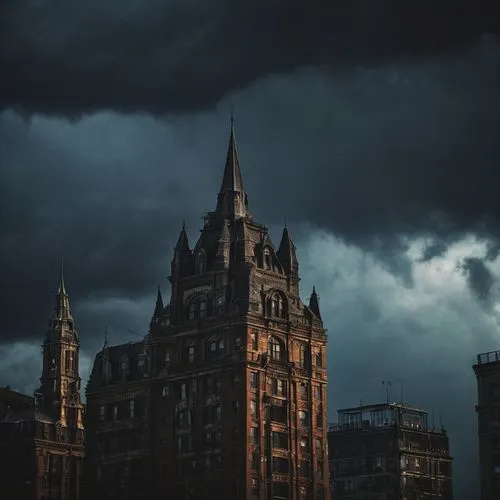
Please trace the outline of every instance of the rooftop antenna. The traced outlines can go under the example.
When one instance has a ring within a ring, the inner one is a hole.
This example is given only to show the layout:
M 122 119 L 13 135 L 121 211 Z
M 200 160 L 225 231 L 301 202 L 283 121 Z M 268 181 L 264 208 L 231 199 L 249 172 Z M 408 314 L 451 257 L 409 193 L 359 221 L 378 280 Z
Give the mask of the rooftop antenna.
M 389 402 L 389 392 L 390 388 L 392 385 L 390 380 L 384 381 L 386 380 L 382 381 L 382 385 L 384 385 L 386 389 L 386 403 L 388 406 Z
M 105 325 L 104 332 L 104 340 L 103 349 L 107 348 L 109 344 L 108 333 L 108 327 L 109 326 Z

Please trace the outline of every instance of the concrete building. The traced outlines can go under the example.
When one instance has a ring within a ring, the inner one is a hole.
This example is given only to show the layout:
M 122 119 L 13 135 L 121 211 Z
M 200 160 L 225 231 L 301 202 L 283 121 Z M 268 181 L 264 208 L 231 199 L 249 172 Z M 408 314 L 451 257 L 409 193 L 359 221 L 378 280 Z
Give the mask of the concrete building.
M 477 363 L 473 368 L 477 378 L 478 394 L 478 404 L 476 408 L 478 419 L 481 488 L 481 500 L 497 500 L 500 496 L 500 350 L 481 354 L 477 356 Z
M 68 296 L 61 271 L 54 309 L 43 346 L 43 365 L 40 388 L 35 392 L 35 397 L 26 396 L 6 388 L 0 389 L 0 463 L 2 494 L 10 500 L 79 500 L 84 450 L 83 422 L 84 406 L 80 398 L 79 355 L 79 339 L 70 310 Z
M 385 403 L 339 410 L 338 415 L 338 423 L 330 425 L 328 434 L 330 473 L 332 496 L 335 500 L 403 500 L 452 499 L 452 459 L 450 455 L 448 438 L 445 429 L 436 429 L 429 425 L 427 412 L 406 405 L 393 403 Z

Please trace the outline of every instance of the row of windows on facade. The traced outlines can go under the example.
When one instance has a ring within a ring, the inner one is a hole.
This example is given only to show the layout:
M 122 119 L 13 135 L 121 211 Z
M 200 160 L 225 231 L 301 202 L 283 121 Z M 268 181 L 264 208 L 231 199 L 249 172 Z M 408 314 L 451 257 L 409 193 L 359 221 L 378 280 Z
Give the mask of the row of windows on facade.
M 194 298 L 189 302 L 187 313 L 187 319 L 191 321 L 205 318 L 213 314 L 214 309 L 209 297 L 206 295 L 202 295 Z M 283 297 L 280 293 L 275 293 L 268 301 L 268 307 L 266 308 L 268 316 L 275 318 L 286 319 L 287 317 L 287 310 L 286 303 Z M 216 300 L 215 309 L 215 313 L 220 313 L 223 309 L 225 301 L 224 296 L 218 296 Z
M 205 251 L 201 248 L 196 255 L 195 260 L 195 273 L 200 274 L 207 272 L 207 260 Z M 271 252 L 269 248 L 265 247 L 262 253 L 262 263 L 260 264 L 264 269 L 269 271 L 276 270 Z M 258 265 L 260 261 L 257 249 L 255 252 L 255 260 Z
M 300 343 L 298 348 L 299 350 L 299 368 L 308 369 L 311 365 L 311 357 L 316 368 L 323 368 L 323 356 L 321 350 L 317 351 L 312 358 L 308 344 Z M 288 356 L 283 341 L 273 336 L 269 339 L 267 351 L 271 360 L 278 361 L 286 361 Z M 210 360 L 226 354 L 225 339 L 219 339 L 209 338 L 205 343 L 205 359 Z M 193 364 L 196 360 L 196 346 L 190 343 L 184 346 L 182 361 Z M 259 344 L 258 333 L 251 332 L 250 337 L 250 349 L 253 351 L 259 351 Z M 242 344 L 242 339 L 239 335 L 233 338 L 233 348 L 237 350 L 241 348 Z M 171 349 L 166 348 L 164 358 L 165 364 L 171 363 L 173 358 Z
M 110 419 L 115 420 L 119 420 L 127 418 L 134 418 L 143 416 L 144 412 L 144 408 L 141 406 L 137 407 L 135 399 L 130 399 L 130 400 L 112 404 L 104 405 L 99 406 L 99 421 L 105 421 Z

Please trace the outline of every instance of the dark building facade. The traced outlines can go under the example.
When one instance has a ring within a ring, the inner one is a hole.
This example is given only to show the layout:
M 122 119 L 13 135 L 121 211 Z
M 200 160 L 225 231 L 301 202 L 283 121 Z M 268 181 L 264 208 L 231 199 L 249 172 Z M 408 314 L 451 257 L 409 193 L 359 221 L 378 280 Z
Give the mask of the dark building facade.
M 54 309 L 43 346 L 43 366 L 40 386 L 33 398 L 18 393 L 7 388 L 0 390 L 0 470 L 2 474 L 2 494 L 7 494 L 6 498 L 24 500 L 79 500 L 84 450 L 83 420 L 84 406 L 80 398 L 79 355 L 79 339 L 69 307 L 69 300 L 61 271 Z
M 335 500 L 397 500 L 452 499 L 452 459 L 450 455 L 448 437 L 443 429 L 435 429 L 428 426 L 428 416 L 425 411 L 400 404 L 393 403 L 358 407 L 338 411 L 339 419 L 337 424 L 330 425 L 328 434 L 330 473 L 332 496 Z
M 151 475 L 150 470 L 150 428 L 148 424 L 148 413 L 150 386 L 148 375 L 148 365 L 144 341 L 109 347 L 105 341 L 103 349 L 97 354 L 86 390 L 87 402 L 85 474 L 85 498 L 117 500 L 150 498 Z
M 265 226 L 255 221 L 249 212 L 247 195 L 244 190 L 232 125 L 224 173 L 215 211 L 206 214 L 204 225 L 194 247 L 190 246 L 185 228 L 180 231 L 171 266 L 171 298 L 166 306 L 159 291 L 144 350 L 149 389 L 147 412 L 144 423 L 150 432 L 150 475 L 143 478 L 152 485 L 151 497 L 155 499 L 190 500 L 258 499 L 321 500 L 329 498 L 326 407 L 326 334 L 320 314 L 318 297 L 314 289 L 307 306 L 299 296 L 299 277 L 297 257 L 288 229 L 284 228 L 279 248 L 275 247 Z M 93 377 L 88 390 L 88 426 L 89 459 L 101 424 L 96 424 L 105 389 L 94 385 Z M 143 383 L 118 381 L 109 385 L 109 405 L 124 397 L 126 384 Z M 94 373 L 101 373 L 103 352 L 95 359 Z
M 478 419 L 481 488 L 481 500 L 495 500 L 500 498 L 500 350 L 477 355 L 477 363 L 473 368 L 477 378 L 478 396 L 478 404 L 476 408 Z

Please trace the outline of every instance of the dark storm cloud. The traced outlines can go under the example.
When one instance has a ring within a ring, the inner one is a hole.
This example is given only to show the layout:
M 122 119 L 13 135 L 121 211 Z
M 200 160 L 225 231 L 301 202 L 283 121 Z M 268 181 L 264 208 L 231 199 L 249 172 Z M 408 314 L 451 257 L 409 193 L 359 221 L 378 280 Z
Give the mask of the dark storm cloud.
M 469 257 L 465 259 L 461 266 L 467 278 L 468 284 L 470 288 L 475 294 L 480 301 L 486 302 L 490 297 L 490 292 L 495 281 L 495 278 L 482 259 Z
M 0 62 L 3 76 L 0 85 L 2 107 L 14 106 L 28 113 L 36 112 L 74 116 L 103 109 L 158 113 L 195 110 L 211 107 L 223 96 L 259 78 L 307 65 L 329 64 L 333 69 L 360 63 L 378 62 L 402 56 L 427 54 L 462 46 L 486 32 L 494 32 L 498 30 L 497 2 L 466 0 L 461 2 L 408 0 L 309 2 L 294 0 L 258 0 L 253 2 L 177 0 L 94 0 L 78 3 L 61 0 L 4 0 L 2 6 Z

